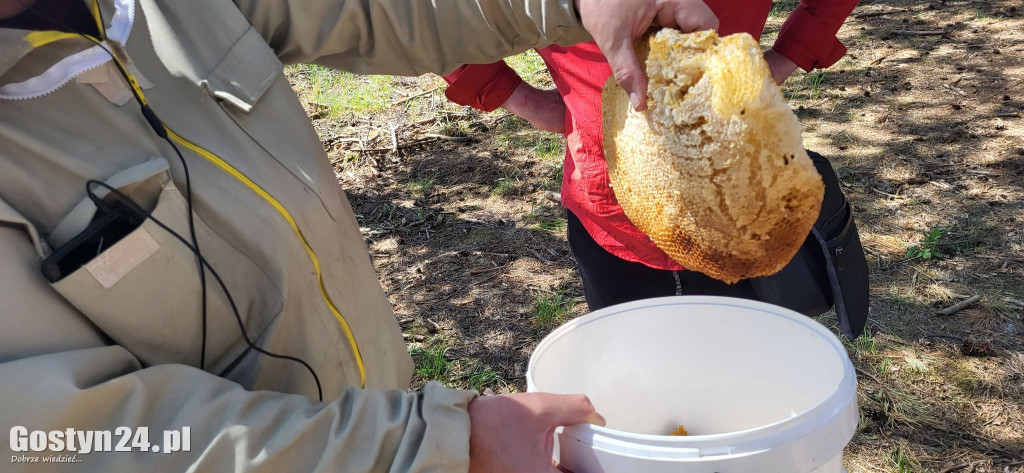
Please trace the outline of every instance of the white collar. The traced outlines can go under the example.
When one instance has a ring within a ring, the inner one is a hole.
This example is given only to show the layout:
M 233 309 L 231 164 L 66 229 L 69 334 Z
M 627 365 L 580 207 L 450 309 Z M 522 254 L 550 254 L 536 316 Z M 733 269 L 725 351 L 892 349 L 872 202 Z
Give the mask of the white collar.
M 37 98 L 48 94 L 58 89 L 79 75 L 102 65 L 111 60 L 109 54 L 97 45 L 61 59 L 41 74 L 21 82 L 7 84 L 0 87 L 0 99 L 23 100 Z M 110 24 L 107 28 L 107 38 L 124 46 L 129 38 L 135 18 L 135 0 L 113 0 L 115 8 Z

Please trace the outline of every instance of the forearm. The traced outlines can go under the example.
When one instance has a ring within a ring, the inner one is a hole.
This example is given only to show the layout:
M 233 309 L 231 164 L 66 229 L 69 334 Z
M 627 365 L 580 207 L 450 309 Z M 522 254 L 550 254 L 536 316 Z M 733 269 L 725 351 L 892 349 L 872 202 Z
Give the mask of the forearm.
M 416 75 L 428 72 L 446 73 L 463 64 L 484 64 L 533 48 L 553 44 L 573 44 L 590 39 L 579 21 L 573 0 L 436 0 L 429 2 L 413 0 L 234 0 L 243 13 L 286 63 L 313 62 L 358 73 Z
M 453 72 L 443 77 L 449 86 L 445 91 L 446 98 L 460 105 L 469 106 L 482 111 L 489 112 L 503 105 L 513 93 L 523 82 L 516 72 L 503 61 L 499 61 L 491 64 L 473 64 L 461 66 Z
M 192 449 L 169 454 L 146 452 L 93 452 L 80 463 L 67 466 L 69 471 L 298 471 L 392 472 L 467 471 L 469 458 L 469 419 L 466 408 L 473 395 L 432 385 L 419 394 L 396 391 L 349 390 L 332 402 L 319 403 L 302 396 L 263 391 L 252 393 L 227 380 L 185 365 L 162 365 L 141 369 L 133 357 L 121 347 L 113 346 L 34 357 L 0 364 L 0 400 L 0 425 L 25 427 L 30 430 L 113 431 L 120 426 L 147 427 L 151 434 L 190 427 Z
M 845 47 L 835 36 L 858 2 L 858 0 L 803 0 L 785 22 L 772 49 L 807 71 L 830 66 L 839 60 L 846 52 Z

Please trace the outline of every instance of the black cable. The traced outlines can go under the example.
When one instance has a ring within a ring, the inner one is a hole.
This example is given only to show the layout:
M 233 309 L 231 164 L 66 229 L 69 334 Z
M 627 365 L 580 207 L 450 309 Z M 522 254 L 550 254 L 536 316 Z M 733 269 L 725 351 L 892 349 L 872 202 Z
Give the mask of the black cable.
M 183 166 L 185 178 L 186 201 L 190 236 L 196 253 L 200 276 L 202 313 L 201 320 L 202 331 L 201 332 L 201 345 L 200 368 L 205 370 L 205 365 L 207 342 L 207 326 L 208 322 L 207 307 L 207 300 L 206 277 L 205 271 L 199 261 L 203 260 L 199 247 L 195 229 L 190 174 L 185 160 L 180 150 L 174 142 L 165 136 L 164 139 L 174 150 Z
M 144 101 L 135 88 L 131 86 L 131 80 L 128 73 L 110 50 L 98 40 L 81 33 L 77 34 L 94 43 L 106 52 L 111 58 L 120 74 L 128 84 L 131 91 L 141 109 L 142 114 L 156 134 L 169 144 L 176 154 L 183 168 L 185 180 L 185 195 L 188 214 L 189 231 L 192 242 L 197 254 L 197 265 L 200 274 L 201 294 L 201 349 L 199 367 L 205 370 L 208 319 L 207 304 L 206 274 L 200 261 L 202 257 L 195 230 L 190 172 L 186 161 L 177 145 L 170 139 L 162 122 L 155 113 Z M 98 21 L 98 26 L 102 38 L 106 41 L 106 31 L 102 21 Z M 97 1 L 96 6 L 99 17 L 103 18 L 99 3 Z
M 220 276 L 210 264 L 185 238 L 140 206 L 132 199 L 119 190 L 104 182 L 90 178 L 86 184 L 86 191 L 89 198 L 95 200 L 100 198 L 93 190 L 93 186 L 100 186 L 105 188 L 116 196 L 132 211 L 142 220 L 149 219 L 173 236 L 195 254 L 205 268 L 211 273 L 225 295 L 231 308 L 244 340 L 252 350 L 270 357 L 297 362 L 306 368 L 313 377 L 317 386 L 319 400 L 323 402 L 322 388 L 319 378 L 314 369 L 305 361 L 296 357 L 277 354 L 264 349 L 255 344 L 249 337 L 233 297 Z
M 90 188 L 90 184 L 97 184 L 106 188 L 117 195 L 132 207 L 141 218 L 149 218 L 184 244 L 196 255 L 201 284 L 202 318 L 200 368 L 205 370 L 208 320 L 207 307 L 206 269 L 212 273 L 228 299 L 242 335 L 249 347 L 255 351 L 271 357 L 299 362 L 312 374 L 317 386 L 319 401 L 323 401 L 322 388 L 317 374 L 309 364 L 300 358 L 272 353 L 261 348 L 251 341 L 233 299 L 224 282 L 202 255 L 198 244 L 195 228 L 190 174 L 186 160 L 177 145 L 169 138 L 166 128 L 153 110 L 146 103 L 132 84 L 130 76 L 115 55 L 99 41 L 83 33 L 77 34 L 97 45 L 109 55 L 121 75 L 127 83 L 141 110 L 144 117 L 156 134 L 167 142 L 175 152 L 182 165 L 185 177 L 185 195 L 188 214 L 189 232 L 192 240 L 191 244 L 174 231 L 140 207 L 131 199 L 118 190 L 101 181 L 89 180 L 86 185 L 87 195 L 94 200 L 99 200 Z M 97 26 L 103 39 L 106 40 L 106 32 L 100 5 L 97 0 L 96 5 L 99 20 Z M 60 19 L 50 18 L 59 24 L 63 24 Z M 32 7 L 19 1 L 30 10 Z M 44 13 L 36 11 L 37 14 L 44 15 Z

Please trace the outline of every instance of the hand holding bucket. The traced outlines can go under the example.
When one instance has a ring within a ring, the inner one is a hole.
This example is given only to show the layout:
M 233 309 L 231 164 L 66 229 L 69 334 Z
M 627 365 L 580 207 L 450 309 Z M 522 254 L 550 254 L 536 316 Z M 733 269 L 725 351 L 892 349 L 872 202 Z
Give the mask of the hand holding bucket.
M 841 342 L 831 331 L 808 317 L 770 304 L 731 298 L 687 296 L 644 300 L 603 309 L 567 323 L 544 339 L 532 355 L 527 375 L 529 391 L 586 393 L 607 419 L 607 427 L 584 424 L 565 428 L 557 435 L 559 464 L 577 473 L 713 473 L 722 471 L 760 473 L 842 473 L 842 451 L 854 434 L 858 420 L 855 371 Z M 679 424 L 686 425 L 689 437 L 668 436 Z

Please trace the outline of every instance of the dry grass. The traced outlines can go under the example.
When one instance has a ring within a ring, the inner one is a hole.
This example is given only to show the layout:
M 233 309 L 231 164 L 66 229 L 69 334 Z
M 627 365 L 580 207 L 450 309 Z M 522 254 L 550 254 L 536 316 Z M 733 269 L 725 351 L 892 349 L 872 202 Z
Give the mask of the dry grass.
M 1024 192 L 1024 8 L 1019 1 L 879 0 L 864 2 L 839 34 L 850 54 L 825 73 L 793 76 L 783 88 L 804 125 L 806 147 L 831 157 L 855 209 L 872 272 L 871 318 L 866 336 L 847 344 L 860 376 L 861 425 L 847 452 L 849 472 L 935 472 L 967 462 L 962 472 L 1024 472 L 1006 463 L 1024 458 Z M 384 104 L 329 113 L 323 103 L 353 104 L 346 97 L 323 98 L 322 88 L 314 90 L 309 70 L 297 68 L 288 71 L 316 124 L 358 218 L 384 286 L 416 354 L 421 381 L 436 373 L 455 386 L 499 392 L 522 391 L 528 354 L 551 326 L 586 312 L 574 263 L 565 241 L 563 210 L 543 197 L 560 186 L 561 140 L 500 112 L 481 114 L 445 102 L 436 77 L 373 80 L 348 76 L 315 79 L 337 91 L 352 91 L 356 97 L 385 83 L 392 91 Z M 543 64 L 531 54 L 513 62 L 535 84 L 549 86 Z M 776 2 L 763 43 L 770 44 L 792 2 Z M 949 317 L 935 316 L 937 310 L 976 294 L 983 297 L 974 307 Z M 894 33 L 925 30 L 947 30 L 943 37 Z M 910 250 L 927 247 L 931 257 Z M 861 19 L 858 14 L 889 11 Z M 939 227 L 942 236 L 928 238 Z

